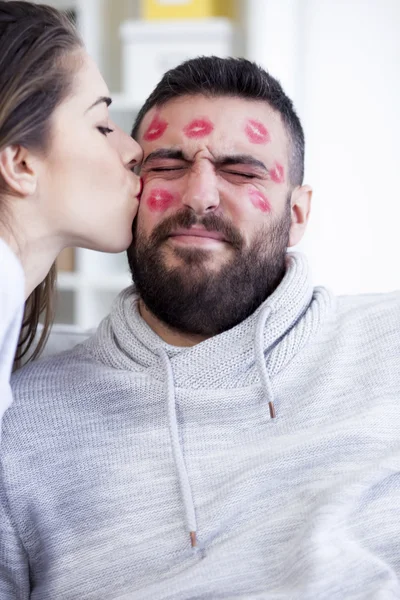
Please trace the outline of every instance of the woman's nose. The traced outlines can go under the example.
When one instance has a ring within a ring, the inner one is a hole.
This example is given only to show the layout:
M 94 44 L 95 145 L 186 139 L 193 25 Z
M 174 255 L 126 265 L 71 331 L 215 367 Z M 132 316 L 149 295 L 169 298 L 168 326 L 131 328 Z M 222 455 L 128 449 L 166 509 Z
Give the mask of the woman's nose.
M 113 129 L 113 134 L 109 136 L 109 140 L 118 152 L 123 162 L 126 167 L 132 169 L 137 165 L 141 163 L 143 156 L 143 152 L 141 147 L 135 140 L 112 122 L 111 128 Z

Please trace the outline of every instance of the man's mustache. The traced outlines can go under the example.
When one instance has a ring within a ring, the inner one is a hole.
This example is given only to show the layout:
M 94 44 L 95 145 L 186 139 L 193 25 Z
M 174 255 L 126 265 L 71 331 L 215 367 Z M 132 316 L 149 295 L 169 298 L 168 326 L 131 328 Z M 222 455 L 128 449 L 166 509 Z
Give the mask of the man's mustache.
M 241 234 L 234 225 L 219 215 L 212 213 L 199 217 L 189 208 L 185 208 L 180 211 L 168 217 L 155 228 L 151 235 L 149 240 L 152 245 L 157 246 L 169 238 L 172 233 L 178 229 L 189 229 L 194 226 L 202 226 L 208 231 L 215 231 L 223 235 L 225 241 L 229 243 L 237 250 L 242 250 L 244 245 L 244 241 Z

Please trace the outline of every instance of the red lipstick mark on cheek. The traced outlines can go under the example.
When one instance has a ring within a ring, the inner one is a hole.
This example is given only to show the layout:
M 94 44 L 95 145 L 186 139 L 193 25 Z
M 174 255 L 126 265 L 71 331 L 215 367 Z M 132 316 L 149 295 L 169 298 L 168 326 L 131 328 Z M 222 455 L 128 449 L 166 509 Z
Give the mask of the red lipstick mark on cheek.
M 160 138 L 168 127 L 168 123 L 164 120 L 163 120 L 157 115 L 155 115 L 145 133 L 143 137 L 144 141 L 153 141 Z
M 164 189 L 160 188 L 154 188 L 151 192 L 147 200 L 147 204 L 149 208 L 152 212 L 163 212 L 169 208 L 174 202 L 174 197 L 171 193 Z
M 249 194 L 250 198 L 251 201 L 254 207 L 260 210 L 265 213 L 267 213 L 271 212 L 271 206 L 268 200 L 262 193 L 257 190 L 250 190 Z
M 190 138 L 199 138 L 204 137 L 210 134 L 214 130 L 214 125 L 207 119 L 195 119 L 188 124 L 184 127 L 183 131 L 186 136 Z
M 284 168 L 281 164 L 276 162 L 273 169 L 272 169 L 270 173 L 271 179 L 274 182 L 280 184 L 284 182 L 285 181 L 285 177 Z
M 250 142 L 257 144 L 267 144 L 270 140 L 270 135 L 268 131 L 264 125 L 260 121 L 250 119 L 248 120 L 245 128 L 245 132 Z

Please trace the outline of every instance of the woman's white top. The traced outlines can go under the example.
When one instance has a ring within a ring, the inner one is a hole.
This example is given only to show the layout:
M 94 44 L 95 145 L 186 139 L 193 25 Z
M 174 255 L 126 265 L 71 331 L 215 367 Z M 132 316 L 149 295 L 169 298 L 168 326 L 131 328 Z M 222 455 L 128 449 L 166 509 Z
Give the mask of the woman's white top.
M 0 440 L 1 438 L 1 421 L 4 413 L 10 405 L 12 401 L 12 396 L 9 382 L 15 353 L 19 336 L 23 314 L 24 300 L 24 288 L 25 284 L 23 268 L 20 262 L 15 255 L 4 241 L 0 238 Z

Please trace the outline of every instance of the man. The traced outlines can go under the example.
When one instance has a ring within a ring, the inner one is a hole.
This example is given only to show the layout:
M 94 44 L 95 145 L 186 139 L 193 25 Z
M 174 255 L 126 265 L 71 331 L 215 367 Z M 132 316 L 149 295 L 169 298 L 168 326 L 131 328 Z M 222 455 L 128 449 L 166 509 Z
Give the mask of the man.
M 335 299 L 327 290 L 311 286 L 307 264 L 303 256 L 285 252 L 303 236 L 309 215 L 311 189 L 302 183 L 304 140 L 300 122 L 278 82 L 255 65 L 240 59 L 198 58 L 167 72 L 139 114 L 132 133 L 145 149 L 142 170 L 144 189 L 128 256 L 136 288 L 124 290 L 94 336 L 70 352 L 32 364 L 14 378 L 15 401 L 3 420 L 0 555 L 0 598 L 22 600 L 252 598 L 275 599 L 386 599 L 400 597 L 400 518 L 400 451 L 399 294 Z

